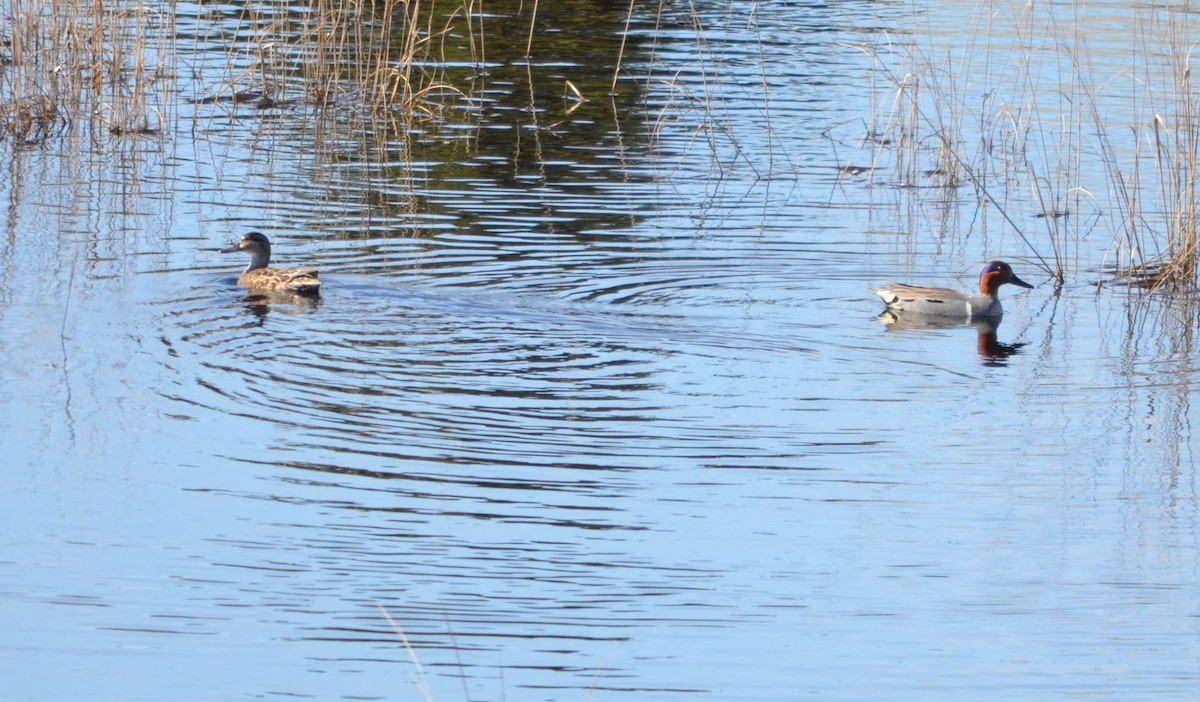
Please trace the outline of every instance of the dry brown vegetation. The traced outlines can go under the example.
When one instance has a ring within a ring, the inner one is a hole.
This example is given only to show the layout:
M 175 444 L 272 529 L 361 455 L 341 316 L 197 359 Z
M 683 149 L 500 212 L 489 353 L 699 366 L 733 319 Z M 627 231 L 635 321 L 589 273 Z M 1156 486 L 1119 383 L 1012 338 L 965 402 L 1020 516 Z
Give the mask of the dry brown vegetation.
M 285 2 L 200 11 L 195 33 L 179 33 L 171 8 L 132 3 L 114 4 L 91 0 L 67 0 L 63 2 L 9 2 L 0 49 L 0 134 L 19 142 L 36 142 L 65 131 L 91 133 L 93 126 L 117 135 L 159 133 L 170 123 L 182 82 L 200 71 L 198 54 L 212 55 L 214 45 L 224 53 L 224 67 L 206 75 L 224 75 L 220 83 L 203 85 L 192 101 L 250 103 L 259 107 L 303 105 L 353 107 L 373 116 L 418 116 L 433 111 L 437 97 L 462 94 L 444 78 L 444 36 L 452 28 L 465 35 L 476 61 L 482 61 L 482 34 L 476 0 L 349 2 L 319 0 L 304 9 Z M 177 48 L 193 52 L 180 62 Z
M 1081 2 L 1054 8 L 1045 5 L 999 1 L 981 3 L 977 26 L 960 36 L 929 39 L 915 26 L 912 39 L 879 42 L 874 38 L 855 47 L 867 56 L 888 86 L 863 143 L 875 165 L 889 163 L 887 177 L 900 186 L 972 187 L 980 206 L 996 212 L 1025 243 L 1029 255 L 1062 283 L 1074 261 L 1095 259 L 1081 254 L 1088 234 L 1099 229 L 1109 235 L 1104 268 L 1110 279 L 1154 288 L 1195 289 L 1200 275 L 1197 200 L 1200 122 L 1190 70 L 1193 43 L 1186 10 L 1155 5 L 1136 10 L 1136 27 L 1118 36 L 1089 32 L 1087 9 Z M 1097 63 L 1111 70 L 1113 52 L 1126 52 L 1129 58 L 1115 74 L 1098 75 Z
M 9 2 L 4 19 L 3 53 L 0 58 L 0 133 L 19 142 L 37 142 L 62 131 L 81 126 L 99 125 L 119 134 L 160 131 L 164 123 L 163 79 L 173 76 L 170 38 L 173 33 L 171 16 L 142 5 L 120 6 L 85 0 L 69 0 L 65 2 Z

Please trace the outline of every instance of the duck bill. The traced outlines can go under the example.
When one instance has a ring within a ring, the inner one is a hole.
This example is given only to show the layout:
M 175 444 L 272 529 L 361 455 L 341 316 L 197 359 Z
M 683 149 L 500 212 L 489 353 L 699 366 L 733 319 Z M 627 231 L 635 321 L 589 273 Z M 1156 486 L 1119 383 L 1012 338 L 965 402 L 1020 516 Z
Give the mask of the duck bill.
M 1014 285 L 1024 288 L 1029 289 L 1033 289 L 1035 286 L 1024 281 L 1019 278 L 1014 274 L 1008 282 Z
M 240 244 L 236 244 L 232 246 L 224 249 L 219 250 L 218 252 L 223 254 L 236 252 L 240 250 Z

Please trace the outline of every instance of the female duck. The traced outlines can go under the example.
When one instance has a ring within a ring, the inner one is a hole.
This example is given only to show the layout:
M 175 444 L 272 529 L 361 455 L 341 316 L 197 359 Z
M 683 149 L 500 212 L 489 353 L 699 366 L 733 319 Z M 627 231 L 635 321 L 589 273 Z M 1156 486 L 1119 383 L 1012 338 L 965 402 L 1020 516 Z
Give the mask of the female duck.
M 998 319 L 1004 314 L 997 294 L 1000 286 L 1007 282 L 1030 290 L 1034 287 L 1016 276 L 1009 265 L 1002 261 L 991 261 L 982 267 L 979 282 L 979 295 L 973 296 L 963 292 L 942 288 L 906 285 L 887 282 L 883 287 L 870 290 L 882 298 L 890 310 L 900 313 L 965 320 Z
M 319 290 L 320 283 L 317 270 L 312 268 L 268 268 L 270 257 L 270 243 L 266 236 L 258 232 L 251 232 L 243 236 L 237 244 L 231 247 L 221 250 L 220 253 L 245 252 L 251 256 L 250 263 L 238 279 L 238 285 L 252 289 L 316 294 Z

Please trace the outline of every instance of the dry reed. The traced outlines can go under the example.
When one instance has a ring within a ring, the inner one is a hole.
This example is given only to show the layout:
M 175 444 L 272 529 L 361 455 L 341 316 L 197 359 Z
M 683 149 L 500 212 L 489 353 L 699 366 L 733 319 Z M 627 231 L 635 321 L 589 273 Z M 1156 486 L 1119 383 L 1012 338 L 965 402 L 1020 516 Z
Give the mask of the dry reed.
M 161 131 L 169 103 L 158 89 L 163 85 L 162 78 L 172 75 L 172 16 L 144 5 L 107 5 L 96 0 L 69 0 L 59 3 L 11 2 L 4 17 L 7 53 L 0 59 L 0 135 L 21 143 L 35 143 L 67 130 L 97 126 L 116 134 L 146 134 Z
M 319 0 L 302 12 L 282 1 L 240 10 L 234 16 L 223 10 L 203 15 L 193 48 L 210 52 L 215 45 L 225 50 L 224 78 L 217 84 L 204 85 L 195 102 L 249 103 L 258 109 L 302 105 L 359 109 L 366 119 L 432 116 L 443 97 L 458 101 L 463 94 L 445 78 L 445 36 L 452 31 L 465 35 L 473 60 L 482 61 L 483 41 L 473 30 L 481 12 L 477 0 L 438 3 L 434 0 L 381 0 L 377 2 L 342 2 Z M 37 142 L 69 129 L 120 135 L 160 133 L 173 119 L 174 80 L 180 71 L 176 45 L 179 40 L 172 9 L 130 3 L 114 4 L 91 0 L 67 0 L 50 4 L 29 0 L 13 0 L 4 16 L 4 42 L 0 57 L 0 135 L 21 142 Z
M 895 169 L 896 184 L 908 186 L 937 175 L 942 185 L 970 184 L 981 203 L 998 213 L 1025 244 L 1028 252 L 1062 283 L 1072 260 L 1083 259 L 1083 222 L 1108 229 L 1114 278 L 1151 287 L 1196 288 L 1200 277 L 1200 240 L 1197 184 L 1200 179 L 1200 115 L 1196 111 L 1196 88 L 1189 76 L 1194 41 L 1185 9 L 1154 5 L 1135 10 L 1135 31 L 1123 35 L 1134 58 L 1116 74 L 1097 78 L 1093 57 L 1109 58 L 1113 45 L 1093 46 L 1083 2 L 1065 6 L 1066 20 L 1042 5 L 993 1 L 984 3 L 975 32 L 959 39 L 942 55 L 918 41 L 902 48 L 866 42 L 855 47 L 869 56 L 887 82 L 890 98 L 878 112 L 863 146 L 872 150 L 872 165 L 886 152 Z M 1131 130 L 1109 124 L 1114 101 L 1123 89 L 1132 97 L 1120 102 L 1122 118 L 1132 122 Z

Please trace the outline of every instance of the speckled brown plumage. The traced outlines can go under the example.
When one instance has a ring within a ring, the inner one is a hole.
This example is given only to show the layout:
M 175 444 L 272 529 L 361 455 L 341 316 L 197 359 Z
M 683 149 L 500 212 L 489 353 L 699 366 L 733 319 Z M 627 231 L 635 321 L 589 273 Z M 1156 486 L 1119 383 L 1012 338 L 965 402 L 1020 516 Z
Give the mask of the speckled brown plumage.
M 258 232 L 250 232 L 241 238 L 237 244 L 219 252 L 223 253 L 244 252 L 251 256 L 250 263 L 238 279 L 238 285 L 252 289 L 314 294 L 319 291 L 320 282 L 317 269 L 311 268 L 270 268 L 270 243 L 266 236 Z

